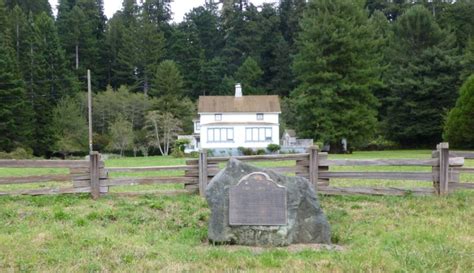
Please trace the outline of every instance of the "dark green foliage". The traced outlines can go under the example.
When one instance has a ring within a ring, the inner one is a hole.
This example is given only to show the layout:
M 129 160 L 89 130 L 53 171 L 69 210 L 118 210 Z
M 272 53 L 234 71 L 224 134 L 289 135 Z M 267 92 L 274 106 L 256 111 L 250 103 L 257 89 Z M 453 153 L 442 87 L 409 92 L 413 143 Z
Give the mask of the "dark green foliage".
M 470 0 L 458 0 L 451 4 L 444 4 L 442 9 L 438 9 L 436 19 L 440 26 L 449 27 L 455 34 L 457 42 L 457 45 L 463 48 L 465 47 L 469 41 L 469 39 L 474 37 L 474 1 Z
M 29 91 L 32 98 L 35 126 L 33 133 L 34 142 L 33 147 L 35 154 L 44 154 L 52 149 L 55 140 L 52 125 L 52 111 L 56 103 L 63 97 L 69 95 L 74 95 L 79 87 L 68 69 L 68 65 L 57 34 L 57 30 L 52 19 L 44 13 L 35 18 L 33 29 L 32 50 L 29 57 L 31 64 L 28 68 L 29 72 L 26 76 Z
M 40 14 L 44 12 L 51 17 L 52 15 L 51 7 L 48 0 L 5 0 L 6 5 L 11 9 L 12 9 L 16 6 L 18 6 L 27 14 L 31 12 L 33 14 Z
M 156 71 L 155 80 L 152 91 L 151 90 L 150 94 L 155 97 L 176 97 L 181 98 L 183 95 L 183 79 L 179 70 L 175 62 L 170 60 L 166 60 L 161 63 L 158 67 Z
M 291 124 L 295 124 L 300 135 L 331 143 L 331 149 L 339 147 L 341 138 L 346 138 L 350 145 L 359 145 L 365 141 L 373 135 L 377 123 L 376 116 L 377 101 L 370 88 L 378 81 L 377 55 L 371 51 L 375 45 L 366 17 L 362 8 L 351 1 L 339 0 L 335 1 L 311 1 L 301 22 L 302 31 L 299 36 L 297 44 L 299 51 L 295 58 L 294 71 L 299 83 L 297 88 L 291 94 L 290 107 L 295 107 L 296 115 Z
M 474 149 L 474 77 L 474 73 L 465 81 L 460 90 L 460 96 L 457 101 L 455 107 L 449 112 L 444 130 L 444 139 L 448 141 L 453 148 L 457 148 Z
M 251 95 L 262 94 L 263 90 L 260 88 L 258 86 L 261 80 L 263 73 L 258 64 L 252 57 L 248 57 L 235 74 L 234 78 L 243 85 L 243 90 L 244 95 Z
M 469 40 L 469 41 L 466 47 L 461 61 L 462 69 L 461 76 L 461 80 L 464 80 L 468 78 L 473 72 L 474 74 L 474 37 Z
M 85 82 L 86 69 L 91 69 L 94 75 L 93 80 L 93 86 L 97 89 L 106 87 L 106 74 L 105 41 L 105 24 L 106 19 L 103 10 L 103 5 L 102 0 L 98 1 L 94 0 L 63 0 L 59 1 L 57 21 L 58 32 L 61 39 L 62 46 L 66 53 L 69 63 L 77 76 Z
M 15 148 L 22 145 L 27 145 L 30 137 L 30 126 L 32 125 L 29 120 L 31 111 L 30 106 L 27 100 L 26 92 L 24 83 L 19 72 L 14 52 L 8 30 L 6 26 L 7 25 L 3 0 L 0 0 L 0 151 L 11 151 Z
M 267 150 L 272 153 L 276 153 L 277 152 L 281 149 L 280 145 L 276 144 L 270 144 L 267 146 Z
M 469 0 L 445 1 L 368 0 L 364 1 L 282 0 L 277 4 L 264 4 L 258 7 L 248 1 L 226 0 L 223 5 L 206 4 L 190 11 L 180 23 L 172 22 L 171 0 L 122 0 L 122 9 L 107 21 L 103 11 L 103 0 L 59 0 L 57 18 L 53 18 L 49 0 L 3 0 L 5 8 L 0 10 L 1 55 L 2 99 L 1 140 L 0 151 L 30 146 L 37 155 L 45 155 L 57 148 L 58 140 L 67 138 L 58 133 L 53 121 L 53 110 L 64 97 L 75 97 L 79 90 L 86 90 L 86 70 L 91 68 L 93 89 L 95 93 L 94 126 L 97 148 L 107 147 L 110 142 L 110 126 L 120 113 L 133 125 L 134 139 L 129 148 L 146 155 L 149 149 L 144 131 L 144 117 L 148 111 L 158 110 L 170 114 L 181 122 L 184 133 L 192 133 L 196 99 L 202 95 L 233 95 L 235 83 L 242 82 L 244 94 L 264 94 L 281 95 L 283 111 L 280 122 L 283 129 L 288 123 L 303 136 L 339 145 L 341 137 L 348 138 L 350 145 L 366 144 L 379 139 L 388 139 L 404 145 L 431 145 L 441 139 L 444 115 L 454 104 L 459 86 L 473 71 L 474 2 Z M 78 111 L 75 105 L 62 105 L 68 115 Z M 81 111 L 86 110 L 83 97 L 78 101 Z M 159 65 L 169 59 L 167 69 Z M 64 122 L 59 115 L 57 122 Z
M 422 6 L 414 6 L 399 18 L 394 27 L 395 37 L 391 47 L 391 66 L 385 77 L 389 90 L 387 98 L 387 115 L 384 120 L 388 138 L 406 146 L 433 145 L 441 140 L 444 112 L 453 106 L 457 96 L 457 89 L 459 85 L 459 75 L 460 67 L 455 46 L 455 37 L 449 32 L 440 28 L 434 20 L 430 12 Z

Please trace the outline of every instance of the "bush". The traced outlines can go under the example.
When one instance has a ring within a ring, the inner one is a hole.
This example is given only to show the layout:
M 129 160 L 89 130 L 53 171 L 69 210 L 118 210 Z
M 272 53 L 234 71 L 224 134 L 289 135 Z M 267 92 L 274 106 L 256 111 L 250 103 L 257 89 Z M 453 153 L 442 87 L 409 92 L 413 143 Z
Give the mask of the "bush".
M 248 156 L 253 155 L 255 154 L 253 150 L 254 149 L 242 147 L 238 147 L 239 152 L 243 155 Z
M 186 146 L 186 145 L 190 144 L 190 140 L 188 139 L 179 139 L 175 141 L 174 145 L 174 149 L 178 149 L 182 152 L 184 153 Z
M 258 149 L 256 152 L 257 155 L 265 155 L 266 153 L 265 149 Z
M 281 149 L 280 145 L 276 144 L 270 144 L 267 146 L 267 150 L 271 153 L 275 153 L 277 152 Z
M 0 152 L 0 158 L 3 159 L 18 159 L 16 160 L 25 159 L 29 159 L 33 158 L 33 155 L 31 150 L 29 150 L 22 148 L 18 148 L 13 151 L 9 153 L 5 152 Z
M 473 73 L 464 83 L 461 88 L 459 97 L 454 108 L 448 114 L 444 130 L 443 138 L 450 142 L 451 146 L 455 148 L 465 148 L 469 149 L 474 148 L 474 77 Z
M 358 150 L 373 151 L 392 150 L 400 148 L 398 144 L 396 142 L 390 141 L 381 136 L 378 136 L 378 137 L 374 139 L 365 145 L 362 146 L 358 148 Z
M 175 147 L 172 151 L 171 156 L 175 157 L 176 158 L 181 158 L 185 157 L 185 153 L 180 149 Z
M 199 152 L 194 151 L 192 152 L 191 152 L 189 156 L 192 158 L 199 158 Z

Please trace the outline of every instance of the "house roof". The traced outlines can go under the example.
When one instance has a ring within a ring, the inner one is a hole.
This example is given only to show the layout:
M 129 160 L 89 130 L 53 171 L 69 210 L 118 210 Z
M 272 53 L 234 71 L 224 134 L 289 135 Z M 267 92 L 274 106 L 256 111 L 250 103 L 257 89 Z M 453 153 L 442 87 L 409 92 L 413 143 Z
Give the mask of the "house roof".
M 281 113 L 281 109 L 280 104 L 279 97 L 275 95 L 255 95 L 251 96 L 244 96 L 240 97 L 230 96 L 200 96 L 199 98 L 198 113 L 212 113 L 229 112 L 234 113 L 241 112 L 276 113 Z
M 296 133 L 295 130 L 291 129 L 286 129 L 285 132 L 286 133 L 291 137 L 296 137 Z

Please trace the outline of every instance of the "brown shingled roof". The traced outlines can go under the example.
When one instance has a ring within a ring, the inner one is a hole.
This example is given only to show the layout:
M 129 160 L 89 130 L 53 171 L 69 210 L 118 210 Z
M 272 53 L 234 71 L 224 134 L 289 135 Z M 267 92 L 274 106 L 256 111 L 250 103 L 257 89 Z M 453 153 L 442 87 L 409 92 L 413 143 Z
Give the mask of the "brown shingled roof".
M 198 113 L 204 113 L 237 112 L 280 113 L 281 111 L 279 97 L 275 95 L 256 95 L 252 96 L 244 96 L 240 97 L 228 96 L 200 96 L 199 98 Z

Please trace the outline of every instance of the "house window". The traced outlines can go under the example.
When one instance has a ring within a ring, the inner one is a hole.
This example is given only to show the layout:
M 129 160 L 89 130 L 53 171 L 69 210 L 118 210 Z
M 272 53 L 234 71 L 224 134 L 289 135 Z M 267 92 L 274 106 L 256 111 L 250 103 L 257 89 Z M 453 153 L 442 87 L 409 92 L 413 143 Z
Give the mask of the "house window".
M 222 114 L 215 114 L 215 121 L 222 121 Z
M 208 142 L 233 142 L 234 138 L 234 135 L 233 128 L 208 128 L 207 134 L 208 136 Z
M 272 129 L 270 128 L 246 128 L 246 141 L 249 142 L 271 142 L 272 140 Z
M 257 113 L 257 120 L 264 120 L 264 114 L 262 113 Z

